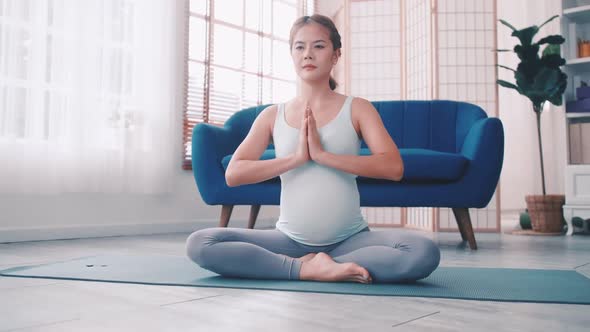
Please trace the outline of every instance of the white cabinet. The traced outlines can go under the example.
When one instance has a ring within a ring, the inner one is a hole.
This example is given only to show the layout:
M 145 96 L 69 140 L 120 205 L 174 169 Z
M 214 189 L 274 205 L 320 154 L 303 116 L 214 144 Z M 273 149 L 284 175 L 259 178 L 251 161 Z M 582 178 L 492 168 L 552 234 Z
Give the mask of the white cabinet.
M 565 172 L 565 190 L 566 202 L 564 206 L 564 216 L 568 225 L 568 235 L 572 235 L 573 231 L 572 218 L 576 216 L 585 219 L 590 218 L 590 109 L 579 112 L 567 112 L 573 108 L 566 106 L 567 161 Z M 583 57 L 579 57 L 578 46 L 578 40 L 590 40 L 590 0 L 562 0 L 562 34 L 566 40 L 562 48 L 562 53 L 567 62 L 563 69 L 568 76 L 568 86 L 563 98 L 566 104 L 577 100 L 576 88 L 580 87 L 583 80 L 590 86 L 590 55 Z
M 567 162 L 565 170 L 565 190 L 566 202 L 564 206 L 564 217 L 568 225 L 568 235 L 572 235 L 574 230 L 571 220 L 575 216 L 585 219 L 590 219 L 590 112 L 586 113 L 566 113 L 566 124 L 568 148 L 567 155 Z

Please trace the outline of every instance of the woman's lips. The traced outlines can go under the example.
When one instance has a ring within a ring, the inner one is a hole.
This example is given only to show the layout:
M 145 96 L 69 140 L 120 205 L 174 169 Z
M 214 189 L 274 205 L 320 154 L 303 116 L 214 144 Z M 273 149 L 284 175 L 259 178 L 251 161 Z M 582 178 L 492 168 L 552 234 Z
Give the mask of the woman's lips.
M 312 70 L 318 68 L 315 66 L 311 65 L 307 65 L 302 68 L 305 69 Z

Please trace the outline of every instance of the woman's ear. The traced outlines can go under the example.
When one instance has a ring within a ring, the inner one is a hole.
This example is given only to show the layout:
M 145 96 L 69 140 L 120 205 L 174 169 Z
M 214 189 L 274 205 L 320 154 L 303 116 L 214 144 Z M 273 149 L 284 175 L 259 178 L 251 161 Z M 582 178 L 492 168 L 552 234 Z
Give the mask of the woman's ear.
M 341 52 L 339 48 L 338 50 L 335 51 L 333 57 L 333 65 L 336 65 L 340 56 L 341 56 Z

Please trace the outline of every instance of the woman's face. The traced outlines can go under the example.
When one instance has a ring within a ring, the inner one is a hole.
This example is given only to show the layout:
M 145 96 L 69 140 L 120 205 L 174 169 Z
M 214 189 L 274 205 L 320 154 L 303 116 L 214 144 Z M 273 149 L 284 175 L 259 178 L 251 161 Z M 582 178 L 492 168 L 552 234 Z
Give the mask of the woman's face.
M 329 31 L 325 27 L 313 22 L 303 26 L 295 33 L 291 50 L 292 58 L 296 73 L 302 79 L 308 81 L 315 81 L 324 79 L 328 79 L 332 69 L 338 59 L 338 55 L 333 49 L 333 45 L 329 38 Z

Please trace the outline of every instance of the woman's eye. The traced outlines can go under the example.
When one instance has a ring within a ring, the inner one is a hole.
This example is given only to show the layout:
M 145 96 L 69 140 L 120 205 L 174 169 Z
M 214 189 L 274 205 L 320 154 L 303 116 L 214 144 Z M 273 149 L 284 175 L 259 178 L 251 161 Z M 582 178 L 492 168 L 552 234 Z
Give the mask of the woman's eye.
M 317 45 L 316 48 L 324 49 L 323 48 L 325 47 L 322 45 Z
M 300 50 L 304 48 L 302 46 L 298 46 L 294 48 L 297 50 Z

